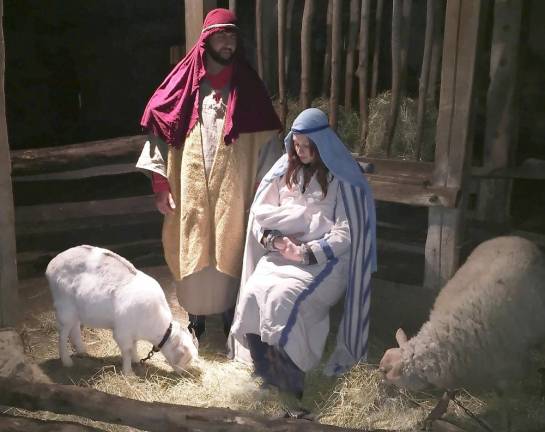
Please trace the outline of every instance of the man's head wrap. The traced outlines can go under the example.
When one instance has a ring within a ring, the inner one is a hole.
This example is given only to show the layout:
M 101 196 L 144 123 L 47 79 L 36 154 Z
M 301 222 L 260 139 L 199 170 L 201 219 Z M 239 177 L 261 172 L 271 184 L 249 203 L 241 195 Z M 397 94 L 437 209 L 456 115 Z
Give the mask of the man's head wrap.
M 170 73 L 149 100 L 141 120 L 141 125 L 146 131 L 159 137 L 169 144 L 178 148 L 182 147 L 186 137 L 198 121 L 199 86 L 205 75 L 206 41 L 212 34 L 231 28 L 236 29 L 237 18 L 230 10 L 220 8 L 210 11 L 205 18 L 201 34 L 195 45 Z M 281 124 L 272 106 L 269 96 L 261 79 L 244 58 L 241 50 L 237 49 L 234 54 L 233 69 L 223 133 L 225 143 L 230 144 L 242 133 L 249 133 L 270 130 L 281 130 Z

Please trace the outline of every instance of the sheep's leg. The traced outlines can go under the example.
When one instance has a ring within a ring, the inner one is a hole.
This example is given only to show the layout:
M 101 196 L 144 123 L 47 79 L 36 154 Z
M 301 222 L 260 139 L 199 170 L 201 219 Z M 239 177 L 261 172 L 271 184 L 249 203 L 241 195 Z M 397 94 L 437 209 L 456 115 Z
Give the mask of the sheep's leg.
M 130 376 L 130 375 L 134 375 L 131 362 L 132 358 L 132 353 L 133 341 L 128 337 L 122 333 L 114 331 L 113 336 L 119 347 L 121 352 L 122 358 L 122 368 L 123 374 Z
M 132 361 L 134 363 L 139 363 L 140 360 L 138 355 L 137 346 L 137 341 L 134 341 L 132 347 L 131 351 Z
M 83 341 L 82 342 L 81 331 L 80 323 L 78 320 L 73 326 L 70 332 L 70 340 L 75 349 L 78 354 L 83 355 L 87 355 L 87 348 Z
M 70 355 L 71 354 L 68 350 L 68 340 L 71 328 L 69 326 L 59 323 L 59 353 L 62 363 L 65 367 L 69 367 L 73 366 L 73 362 Z

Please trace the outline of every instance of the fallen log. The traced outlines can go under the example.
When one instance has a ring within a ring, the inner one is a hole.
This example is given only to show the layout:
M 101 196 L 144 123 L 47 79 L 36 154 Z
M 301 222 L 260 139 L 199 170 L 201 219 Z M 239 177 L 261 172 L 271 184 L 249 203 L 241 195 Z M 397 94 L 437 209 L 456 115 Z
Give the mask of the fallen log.
M 156 402 L 150 403 L 112 395 L 93 389 L 61 384 L 47 384 L 9 378 L 0 378 L 0 404 L 31 410 L 49 411 L 61 414 L 69 414 L 89 418 L 93 420 L 124 425 L 146 430 L 152 432 L 183 431 L 192 432 L 205 430 L 211 432 L 231 432 L 319 432 L 352 431 L 356 430 L 320 424 L 304 420 L 280 418 L 273 419 L 242 411 L 238 411 L 225 408 L 202 408 Z M 383 432 L 378 430 L 366 432 Z
M 30 418 L 19 416 L 13 416 L 2 414 L 0 414 L 0 430 L 6 432 L 103 432 L 103 430 L 73 422 L 53 421 Z

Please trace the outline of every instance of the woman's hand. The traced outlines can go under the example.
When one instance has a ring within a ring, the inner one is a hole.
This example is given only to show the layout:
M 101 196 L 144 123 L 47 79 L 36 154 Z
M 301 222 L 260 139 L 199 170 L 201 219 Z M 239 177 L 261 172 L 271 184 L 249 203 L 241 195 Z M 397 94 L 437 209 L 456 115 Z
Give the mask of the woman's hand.
M 285 236 L 283 237 L 277 237 L 274 241 L 274 246 L 283 257 L 291 261 L 302 263 L 303 259 L 303 252 L 302 247 L 297 244 L 293 242 L 291 238 Z
M 155 193 L 155 203 L 158 210 L 162 215 L 173 214 L 176 207 L 174 200 L 170 191 L 160 191 Z

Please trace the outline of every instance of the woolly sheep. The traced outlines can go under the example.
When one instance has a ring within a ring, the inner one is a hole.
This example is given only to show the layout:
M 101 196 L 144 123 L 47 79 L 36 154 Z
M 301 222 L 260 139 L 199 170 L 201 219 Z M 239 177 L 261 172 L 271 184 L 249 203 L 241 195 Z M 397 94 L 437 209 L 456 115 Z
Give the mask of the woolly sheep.
M 138 340 L 145 340 L 157 347 L 166 335 L 168 327 L 172 324 L 172 330 L 168 338 L 160 350 L 175 371 L 180 372 L 194 358 L 198 356 L 197 347 L 190 333 L 178 323 L 172 320 L 172 314 L 162 289 L 157 281 L 137 269 L 129 262 L 111 251 L 91 246 L 83 245 L 66 250 L 52 259 L 47 268 L 46 275 L 53 298 L 59 331 L 59 355 L 64 366 L 71 367 L 73 363 L 67 348 L 68 336 L 78 353 L 85 354 L 87 349 L 81 338 L 80 324 L 95 328 L 112 329 L 114 338 L 122 352 L 123 374 L 133 375 L 131 362 L 139 362 L 136 346 Z
M 519 237 L 499 237 L 480 244 L 438 295 L 428 320 L 414 337 L 408 341 L 402 329 L 397 330 L 396 337 L 400 347 L 387 350 L 380 363 L 380 368 L 385 374 L 385 382 L 416 390 L 432 385 L 442 389 L 461 387 L 486 389 L 501 386 L 511 379 L 521 376 L 529 349 L 545 339 L 545 257 L 536 244 Z

